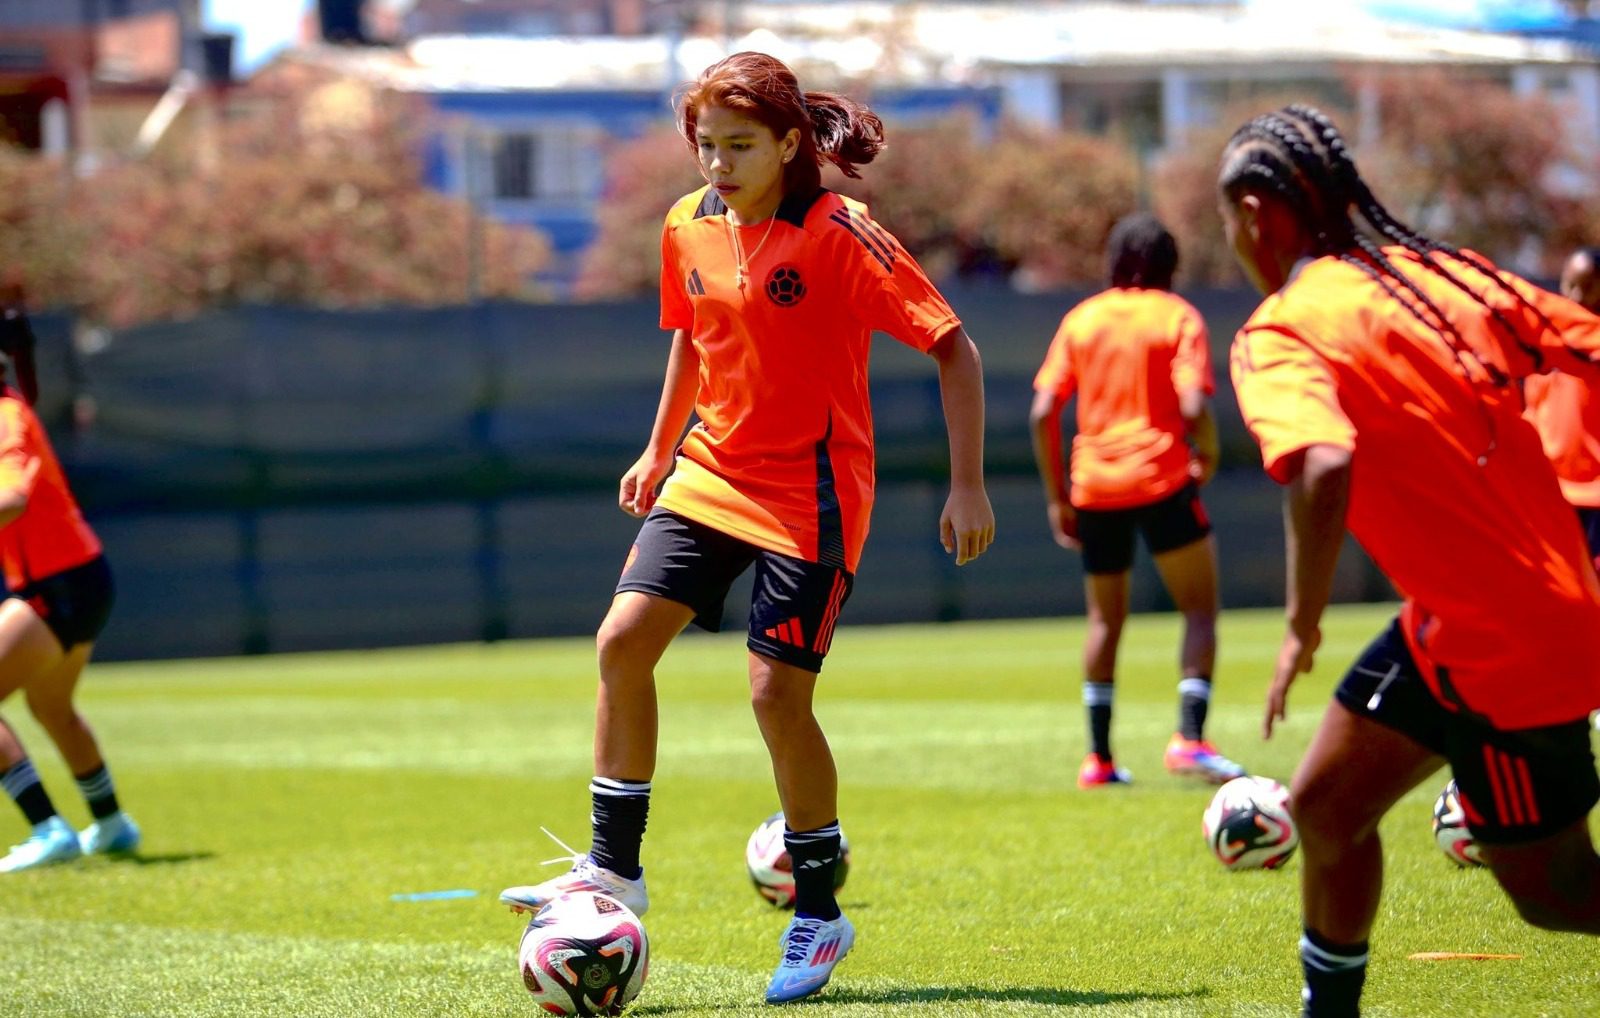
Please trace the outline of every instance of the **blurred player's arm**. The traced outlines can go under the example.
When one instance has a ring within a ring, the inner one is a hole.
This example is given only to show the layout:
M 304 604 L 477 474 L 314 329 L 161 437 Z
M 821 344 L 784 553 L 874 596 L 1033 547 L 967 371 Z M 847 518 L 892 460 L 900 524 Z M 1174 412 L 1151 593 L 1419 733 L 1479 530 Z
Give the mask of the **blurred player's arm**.
M 631 515 L 643 517 L 655 503 L 658 487 L 672 469 L 675 451 L 687 427 L 698 391 L 699 357 L 684 329 L 674 330 L 662 394 L 647 448 L 622 477 L 619 492 L 619 506 Z
M 1206 393 L 1197 387 L 1179 392 L 1179 408 L 1186 425 L 1188 437 L 1193 447 L 1198 474 L 1197 479 L 1201 484 L 1207 483 L 1215 476 L 1220 456 L 1220 443 L 1215 418 Z
M 1037 470 L 1043 485 L 1051 534 L 1058 545 L 1070 549 L 1078 548 L 1076 514 L 1071 504 L 1067 483 L 1061 418 L 1068 399 L 1051 390 L 1037 390 L 1030 410 L 1030 427 Z
M 947 552 L 954 554 L 959 566 L 983 554 L 995 537 L 995 519 L 984 484 L 983 459 L 985 412 L 981 358 L 976 347 L 963 328 L 958 326 L 945 332 L 929 351 L 938 365 L 939 380 L 950 449 L 951 491 L 940 520 L 941 541 Z

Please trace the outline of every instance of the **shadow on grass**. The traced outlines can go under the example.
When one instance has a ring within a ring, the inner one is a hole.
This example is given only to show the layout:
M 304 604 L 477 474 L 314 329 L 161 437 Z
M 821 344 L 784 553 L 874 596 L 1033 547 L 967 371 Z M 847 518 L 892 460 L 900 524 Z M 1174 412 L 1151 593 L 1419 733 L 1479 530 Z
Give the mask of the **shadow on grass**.
M 110 854 L 103 856 L 106 862 L 116 864 L 128 864 L 142 866 L 174 865 L 209 860 L 215 857 L 216 853 L 209 851 L 161 853 L 156 854 L 136 852 L 132 853 Z
M 1137 991 L 1117 992 L 1048 987 L 1017 987 L 989 988 L 970 986 L 932 986 L 891 988 L 874 990 L 857 990 L 841 987 L 815 998 L 820 1003 L 911 1004 L 970 1001 L 1028 1003 L 1065 1007 L 1082 1007 L 1143 1001 L 1173 1001 L 1209 997 L 1210 990 L 1205 988 L 1179 992 Z
M 798 1003 L 802 1005 L 864 1004 L 911 1005 L 969 1001 L 1032 1004 L 1060 1007 L 1093 1007 L 1118 1003 L 1175 1001 L 1205 998 L 1211 996 L 1208 988 L 1178 992 L 1116 992 L 1037 987 L 984 988 L 972 986 L 931 986 L 860 990 L 837 987 Z M 746 1010 L 755 1001 L 741 1001 L 727 1004 L 664 1004 L 637 1006 L 626 1012 L 631 1016 L 669 1014 L 682 1010 Z

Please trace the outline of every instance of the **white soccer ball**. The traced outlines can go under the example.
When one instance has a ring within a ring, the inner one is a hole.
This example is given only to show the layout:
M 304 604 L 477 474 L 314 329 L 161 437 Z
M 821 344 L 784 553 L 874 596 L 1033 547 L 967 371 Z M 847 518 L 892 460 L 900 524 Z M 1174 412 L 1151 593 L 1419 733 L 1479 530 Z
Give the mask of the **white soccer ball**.
M 1280 867 L 1290 858 L 1299 842 L 1298 832 L 1287 807 L 1289 792 L 1283 785 L 1269 778 L 1245 776 L 1230 780 L 1218 789 L 1203 816 L 1202 827 L 1208 848 L 1223 866 L 1231 870 Z
M 638 995 L 648 972 L 648 941 L 640 919 L 622 903 L 607 895 L 590 892 L 570 892 L 555 898 L 542 907 L 525 928 L 519 947 L 519 966 L 524 985 L 541 1008 L 550 1013 L 562 1016 L 616 1014 Z
M 785 819 L 780 811 L 766 819 L 752 834 L 747 843 L 745 856 L 748 873 L 758 893 L 766 900 L 778 908 L 793 908 L 795 901 L 795 888 L 791 860 L 784 843 Z M 850 864 L 850 849 L 848 840 L 841 831 L 840 857 L 835 871 L 834 887 L 836 891 L 844 885 Z
M 1460 867 L 1475 867 L 1484 865 L 1479 847 L 1467 826 L 1465 813 L 1456 782 L 1452 779 L 1439 794 L 1434 805 L 1432 819 L 1432 829 L 1436 844 L 1442 852 Z

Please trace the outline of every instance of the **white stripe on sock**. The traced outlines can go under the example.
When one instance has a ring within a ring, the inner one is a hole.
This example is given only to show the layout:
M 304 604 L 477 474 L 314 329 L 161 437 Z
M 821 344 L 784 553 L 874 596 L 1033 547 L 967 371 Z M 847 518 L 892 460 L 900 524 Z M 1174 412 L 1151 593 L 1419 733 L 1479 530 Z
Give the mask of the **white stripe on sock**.
M 1187 695 L 1196 697 L 1203 700 L 1210 700 L 1212 685 L 1210 681 L 1201 678 L 1189 677 L 1181 680 L 1177 687 L 1180 695 Z
M 785 828 L 785 841 L 793 841 L 797 843 L 806 843 L 840 837 L 840 826 L 837 822 L 824 827 L 809 831 L 798 832 Z
M 1307 937 L 1302 936 L 1299 945 L 1302 960 L 1311 967 L 1324 972 L 1339 972 L 1361 967 L 1368 963 L 1369 953 L 1365 952 L 1358 955 L 1341 955 L 1330 952 L 1316 946 Z
M 652 788 L 651 782 L 630 782 L 596 776 L 591 780 L 590 789 L 591 793 L 604 796 L 621 797 L 630 797 L 649 796 Z
M 99 776 L 91 779 L 77 779 L 78 787 L 85 798 L 92 799 L 103 798 L 109 795 L 114 791 L 114 787 L 109 770 L 103 770 Z
M 25 758 L 0 775 L 0 785 L 9 796 L 15 798 L 31 787 L 41 783 L 36 771 L 29 758 Z
M 1083 703 L 1087 706 L 1113 706 L 1115 687 L 1113 683 L 1084 682 L 1083 687 Z

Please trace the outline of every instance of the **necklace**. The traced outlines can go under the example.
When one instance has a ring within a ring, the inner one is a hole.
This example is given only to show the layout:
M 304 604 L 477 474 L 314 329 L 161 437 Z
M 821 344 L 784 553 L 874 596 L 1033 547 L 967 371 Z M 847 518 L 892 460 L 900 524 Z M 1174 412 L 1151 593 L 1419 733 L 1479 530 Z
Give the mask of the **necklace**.
M 762 238 L 755 248 L 746 257 L 739 238 L 738 229 L 729 218 L 725 218 L 736 262 L 736 286 L 742 291 L 748 276 L 749 265 L 765 244 L 775 225 L 777 217 L 775 212 L 769 219 L 769 225 Z

